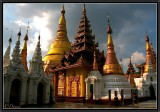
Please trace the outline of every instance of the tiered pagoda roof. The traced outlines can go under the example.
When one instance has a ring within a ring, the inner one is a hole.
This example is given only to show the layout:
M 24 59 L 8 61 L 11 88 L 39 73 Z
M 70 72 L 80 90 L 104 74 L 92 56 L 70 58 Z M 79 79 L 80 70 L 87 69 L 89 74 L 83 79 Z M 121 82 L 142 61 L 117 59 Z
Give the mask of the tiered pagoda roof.
M 130 74 L 134 75 L 135 74 L 135 70 L 133 66 L 131 60 L 131 56 L 130 58 L 130 63 L 129 61 L 128 69 L 126 73 L 128 75 L 132 75 Z
M 86 66 L 91 68 L 92 70 L 93 58 L 93 54 L 95 50 L 97 52 L 95 53 L 99 56 L 95 59 L 97 59 L 98 66 L 100 71 L 104 63 L 101 63 L 105 61 L 104 55 L 104 51 L 100 52 L 98 48 L 97 50 L 98 44 L 99 43 L 95 43 L 95 35 L 92 35 L 92 31 L 90 27 L 89 21 L 87 17 L 86 12 L 85 3 L 83 6 L 82 17 L 80 21 L 77 33 L 75 36 L 75 40 L 74 43 L 71 44 L 72 48 L 70 51 L 66 52 L 65 53 L 63 58 L 61 62 L 61 64 L 58 68 L 62 67 L 61 68 L 70 66 L 70 67 L 74 65 L 77 66 L 77 65 L 82 66 Z

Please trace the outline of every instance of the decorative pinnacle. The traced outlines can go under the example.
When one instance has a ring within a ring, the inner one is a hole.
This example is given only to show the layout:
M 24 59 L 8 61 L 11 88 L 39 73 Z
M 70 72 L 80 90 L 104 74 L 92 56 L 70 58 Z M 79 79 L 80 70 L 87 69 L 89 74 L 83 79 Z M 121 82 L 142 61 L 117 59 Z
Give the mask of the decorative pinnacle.
M 96 52 L 94 50 L 94 57 L 93 66 L 93 70 L 98 70 L 98 66 L 96 60 Z
M 129 58 L 131 64 L 131 55 Z
M 62 7 L 61 13 L 64 15 L 65 14 L 64 3 L 63 5 L 63 9 Z
M 21 35 L 21 27 L 20 30 L 18 34 L 16 35 L 20 37 Z
M 146 35 L 146 41 L 149 41 L 148 35 Z
M 38 40 L 40 43 L 40 34 L 39 32 Z
M 25 41 L 28 41 L 28 29 L 30 28 L 29 23 L 29 21 L 27 27 L 27 32 L 25 37 L 24 38 Z
M 109 18 L 110 16 L 108 12 L 107 13 L 108 24 L 111 24 L 109 22 Z
M 11 32 L 11 36 L 8 41 L 9 41 L 10 44 L 12 41 L 12 30 Z
M 108 12 L 107 14 L 108 24 L 107 33 L 110 34 L 112 33 L 112 30 L 110 26 L 109 16 Z
M 83 5 L 83 12 L 82 10 L 83 15 L 86 15 L 86 13 L 85 2 Z
M 29 23 L 28 21 L 27 30 L 27 35 L 28 33 L 28 29 L 30 28 Z

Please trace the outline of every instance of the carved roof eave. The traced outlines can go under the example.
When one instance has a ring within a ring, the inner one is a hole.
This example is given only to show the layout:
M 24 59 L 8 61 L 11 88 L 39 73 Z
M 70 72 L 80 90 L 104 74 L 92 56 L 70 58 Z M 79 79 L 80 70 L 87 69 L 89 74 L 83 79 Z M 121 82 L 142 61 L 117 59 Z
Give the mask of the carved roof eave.
M 141 66 L 144 67 L 145 63 L 141 63 L 143 64 L 135 64 L 136 69 L 137 68 L 141 68 Z
M 79 33 L 74 36 L 75 39 L 86 36 L 90 36 L 93 37 L 90 33 L 86 32 L 81 32 L 83 33 Z
M 75 64 L 67 66 L 54 69 L 49 68 L 49 72 L 53 73 L 59 71 L 66 70 L 67 69 L 81 67 L 85 67 L 91 69 L 92 69 L 92 66 L 88 65 L 89 64 L 79 63 L 75 63 Z
M 137 74 L 136 73 L 132 74 L 132 77 L 135 78 L 140 78 L 141 76 L 141 74 Z M 125 74 L 125 77 L 129 78 L 130 74 Z

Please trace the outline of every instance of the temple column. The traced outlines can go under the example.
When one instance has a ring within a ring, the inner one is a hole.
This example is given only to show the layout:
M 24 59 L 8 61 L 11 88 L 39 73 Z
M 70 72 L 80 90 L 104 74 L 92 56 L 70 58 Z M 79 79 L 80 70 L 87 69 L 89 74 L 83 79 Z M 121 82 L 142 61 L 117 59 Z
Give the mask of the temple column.
M 12 80 L 9 80 L 11 79 L 7 77 L 7 80 L 5 77 L 5 82 L 4 89 L 5 87 L 4 94 L 4 104 L 9 104 L 10 101 L 9 100 L 11 88 Z
M 66 73 L 64 73 L 64 85 L 63 96 L 66 96 Z
M 56 73 L 52 76 L 54 76 L 53 79 L 53 83 L 54 85 L 53 84 L 54 90 L 54 97 L 57 96 L 58 83 L 57 73 Z
M 52 81 L 54 90 L 53 93 L 54 98 L 56 94 L 55 95 L 56 91 L 56 82 L 55 84 L 56 80 L 56 76 L 55 75 L 57 74 L 53 74 L 53 80 Z
M 26 92 L 27 84 L 27 78 L 23 78 L 25 79 L 22 79 L 21 92 L 21 97 L 20 100 L 21 98 L 20 103 L 22 105 L 26 104 L 26 94 L 27 90 Z
M 88 78 L 85 79 L 86 87 L 86 98 L 84 99 L 88 100 L 89 98 L 89 89 Z

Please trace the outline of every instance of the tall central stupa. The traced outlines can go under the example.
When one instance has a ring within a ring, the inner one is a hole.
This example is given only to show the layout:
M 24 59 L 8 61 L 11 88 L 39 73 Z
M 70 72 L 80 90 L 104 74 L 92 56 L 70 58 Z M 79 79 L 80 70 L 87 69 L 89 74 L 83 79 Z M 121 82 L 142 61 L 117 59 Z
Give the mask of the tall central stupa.
M 47 54 L 43 59 L 44 63 L 44 71 L 47 72 L 48 72 L 49 67 L 58 66 L 56 65 L 60 64 L 62 58 L 64 54 L 64 52 L 68 51 L 69 49 L 70 51 L 71 45 L 67 36 L 66 22 L 65 15 L 65 11 L 64 6 L 63 4 L 63 8 L 61 12 L 61 16 L 59 20 L 59 23 L 56 37 L 52 43 L 51 44 Z
M 131 98 L 131 86 L 130 84 L 124 75 L 123 70 L 122 72 L 122 68 L 119 63 L 117 59 L 116 54 L 114 50 L 114 45 L 112 39 L 112 30 L 110 26 L 109 19 L 108 17 L 108 29 L 107 27 L 108 38 L 106 59 L 105 63 L 103 67 L 103 74 L 104 86 L 102 94 L 102 99 L 107 99 L 109 95 L 109 90 L 111 90 L 111 99 L 113 99 L 115 95 L 114 96 L 114 91 L 117 91 L 118 92 L 118 96 L 120 99 L 120 93 L 123 88 L 124 92 L 124 98 Z

